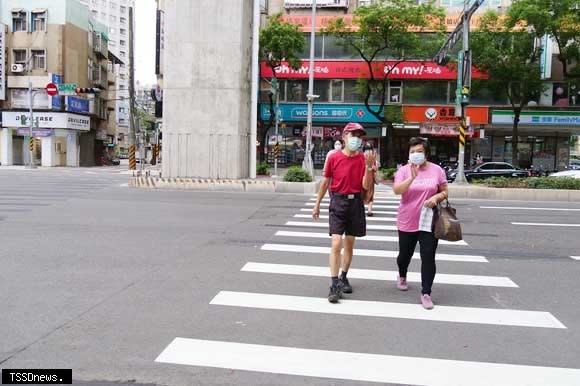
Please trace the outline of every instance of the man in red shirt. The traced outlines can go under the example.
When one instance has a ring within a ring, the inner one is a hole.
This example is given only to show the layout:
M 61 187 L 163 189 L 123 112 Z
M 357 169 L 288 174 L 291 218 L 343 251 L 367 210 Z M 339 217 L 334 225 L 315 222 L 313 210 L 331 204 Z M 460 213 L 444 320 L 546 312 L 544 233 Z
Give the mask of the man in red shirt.
M 332 303 L 337 303 L 343 293 L 352 293 L 352 288 L 346 276 L 352 260 L 355 237 L 361 237 L 366 235 L 366 225 L 365 210 L 363 200 L 363 190 L 371 189 L 373 182 L 373 166 L 376 160 L 376 155 L 374 151 L 364 154 L 359 151 L 362 142 L 362 138 L 366 133 L 363 127 L 357 123 L 348 123 L 343 130 L 344 150 L 334 153 L 328 158 L 324 176 L 312 214 L 313 218 L 317 220 L 320 214 L 320 204 L 330 185 L 331 197 L 329 209 L 329 233 L 332 238 L 332 245 L 329 259 L 332 282 L 328 299 Z M 340 278 L 338 276 L 341 265 L 341 249 L 343 250 L 342 257 L 342 272 Z M 345 234 L 344 244 L 342 238 Z

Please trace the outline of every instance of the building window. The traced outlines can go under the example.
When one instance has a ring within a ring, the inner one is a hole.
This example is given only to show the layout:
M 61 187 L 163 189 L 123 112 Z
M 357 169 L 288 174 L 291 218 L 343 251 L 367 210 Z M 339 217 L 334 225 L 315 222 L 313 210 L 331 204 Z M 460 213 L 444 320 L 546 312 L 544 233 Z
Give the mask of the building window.
M 125 6 L 120 6 L 120 13 L 122 14 L 126 14 L 127 10 L 127 7 Z
M 93 71 L 92 73 L 93 66 L 93 60 L 89 58 L 88 61 L 88 80 L 92 82 L 93 80 Z
M 120 34 L 124 36 L 128 35 L 127 34 L 127 30 L 123 28 L 120 29 Z
M 343 102 L 344 100 L 344 81 L 342 80 L 331 80 L 330 83 L 330 102 Z
M 120 23 L 125 24 L 127 23 L 127 19 L 124 17 L 120 17 Z
M 14 50 L 13 51 L 13 63 L 16 64 L 21 64 L 25 66 L 27 61 L 27 51 L 24 49 L 16 49 Z
M 91 12 L 94 18 L 97 19 L 98 17 L 98 11 L 96 10 L 92 10 Z
M 46 68 L 46 55 L 45 50 L 32 50 L 31 53 L 33 60 L 33 69 L 38 69 L 45 70 Z
M 126 41 L 124 40 L 120 40 L 119 42 L 121 47 L 125 47 L 126 45 Z
M 120 51 L 119 53 L 122 58 L 125 58 L 126 56 L 126 52 L 124 51 Z
M 41 11 L 43 12 L 33 12 L 31 13 L 32 17 L 32 30 L 35 31 L 46 31 L 46 11 Z
M 449 83 L 441 81 L 405 81 L 403 93 L 404 93 L 404 103 L 409 104 L 445 104 L 449 103 L 448 93 L 449 89 Z
M 14 11 L 16 12 L 12 12 L 12 28 L 13 32 L 22 31 L 27 31 L 26 16 L 26 12 L 24 11 Z
M 109 47 L 114 47 L 116 46 L 116 42 L 113 40 L 111 41 L 109 41 Z
M 113 10 L 115 10 L 117 6 L 117 4 L 113 2 L 110 3 L 110 8 Z
M 389 86 L 388 103 L 395 104 L 400 104 L 402 101 L 401 94 L 402 86 L 402 82 L 400 81 L 389 81 Z

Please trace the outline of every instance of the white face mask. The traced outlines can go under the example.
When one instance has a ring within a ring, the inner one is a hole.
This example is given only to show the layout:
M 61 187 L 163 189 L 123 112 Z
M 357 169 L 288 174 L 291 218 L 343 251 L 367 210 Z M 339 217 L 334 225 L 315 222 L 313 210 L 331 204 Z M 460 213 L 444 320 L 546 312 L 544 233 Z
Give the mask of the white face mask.
M 355 151 L 359 149 L 362 143 L 362 139 L 357 137 L 352 137 L 348 139 L 348 147 L 350 151 Z
M 342 146 L 340 142 L 336 142 L 338 143 L 335 143 L 334 148 L 336 150 L 342 150 Z
M 409 161 L 414 164 L 416 165 L 420 165 L 424 163 L 425 161 L 425 154 L 421 152 L 417 152 L 415 153 L 410 153 L 409 156 Z

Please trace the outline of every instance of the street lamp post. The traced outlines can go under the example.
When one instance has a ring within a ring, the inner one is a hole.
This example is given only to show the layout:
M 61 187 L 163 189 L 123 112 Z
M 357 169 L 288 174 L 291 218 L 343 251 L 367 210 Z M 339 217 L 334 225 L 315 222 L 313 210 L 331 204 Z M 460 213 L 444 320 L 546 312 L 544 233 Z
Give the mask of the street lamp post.
M 316 0 L 312 0 L 312 15 L 310 43 L 309 79 L 309 88 L 307 98 L 308 103 L 307 114 L 307 126 L 306 147 L 306 151 L 302 167 L 314 178 L 314 174 L 312 156 L 312 124 L 313 106 L 314 100 L 317 96 L 313 95 L 314 69 L 315 39 L 316 13 Z

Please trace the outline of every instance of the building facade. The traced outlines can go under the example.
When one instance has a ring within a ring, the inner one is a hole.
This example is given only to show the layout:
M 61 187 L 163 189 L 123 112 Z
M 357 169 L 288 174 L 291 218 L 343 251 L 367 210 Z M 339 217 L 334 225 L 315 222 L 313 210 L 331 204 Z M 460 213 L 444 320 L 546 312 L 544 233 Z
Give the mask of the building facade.
M 407 162 L 406 144 L 411 137 L 419 135 L 429 137 L 431 144 L 431 159 L 442 164 L 453 164 L 458 159 L 458 120 L 455 116 L 455 95 L 457 75 L 453 69 L 430 62 L 409 61 L 399 64 L 389 77 L 387 104 L 401 111 L 403 123 L 394 128 L 394 157 L 397 163 Z M 365 65 L 355 54 L 336 44 L 333 36 L 317 34 L 315 44 L 315 73 L 314 94 L 320 96 L 315 102 L 313 120 L 314 150 L 313 159 L 316 166 L 322 166 L 325 156 L 347 121 L 359 122 L 368 128 L 368 140 L 380 149 L 386 133 L 380 122 L 367 110 L 356 87 L 357 79 L 365 74 Z M 518 166 L 540 168 L 545 170 L 562 169 L 567 166 L 570 152 L 570 136 L 580 132 L 580 98 L 573 84 L 564 81 L 554 51 L 549 60 L 551 69 L 545 73 L 546 92 L 524 112 L 520 126 Z M 301 68 L 296 71 L 284 65 L 276 69 L 276 76 L 280 81 L 280 122 L 278 136 L 270 129 L 267 141 L 260 149 L 273 162 L 273 146 L 278 141 L 283 150 L 278 161 L 284 164 L 300 164 L 304 156 L 306 117 L 306 95 L 308 88 L 309 33 L 311 28 L 311 2 L 300 0 L 269 0 L 265 6 L 266 11 L 262 23 L 266 23 L 266 16 L 281 13 L 286 21 L 301 25 L 308 45 L 301 56 L 304 60 Z M 511 128 L 513 119 L 506 99 L 493 94 L 484 86 L 472 94 L 468 111 L 470 128 L 466 151 L 466 161 L 479 152 L 485 161 L 511 161 Z M 349 24 L 356 7 L 369 5 L 373 1 L 353 0 L 323 1 L 318 0 L 316 29 L 320 32 L 330 20 L 340 15 Z M 270 119 L 270 107 L 268 102 L 269 80 L 274 74 L 266 65 L 262 63 L 260 116 L 262 123 Z M 439 0 L 439 5 L 446 9 L 446 26 L 451 32 L 458 23 L 463 6 L 463 0 Z M 505 0 L 485 1 L 472 20 L 473 25 L 486 10 L 493 9 L 503 12 L 510 2 Z M 473 68 L 473 78 L 485 80 L 487 76 Z M 547 41 L 548 51 L 553 49 L 551 42 Z M 387 58 L 383 65 L 394 65 Z M 383 161 L 387 155 L 381 154 Z
M 92 166 L 97 162 L 99 151 L 97 140 L 99 130 L 106 121 L 106 109 L 99 91 L 106 90 L 107 60 L 106 36 L 98 35 L 98 27 L 90 20 L 88 9 L 75 0 L 4 0 L 0 5 L 0 20 L 5 26 L 6 85 L 5 100 L 1 101 L 2 107 L 2 127 L 0 139 L 0 161 L 2 165 L 21 165 L 30 163 L 29 147 L 32 142 L 32 155 L 34 163 L 46 166 Z M 70 89 L 59 91 L 59 95 L 50 98 L 44 89 L 48 83 L 67 84 Z M 33 92 L 32 140 L 30 142 L 29 84 Z M 98 93 L 76 95 L 73 87 L 98 88 Z M 93 47 L 96 36 L 103 44 L 99 47 L 104 58 L 99 58 Z

